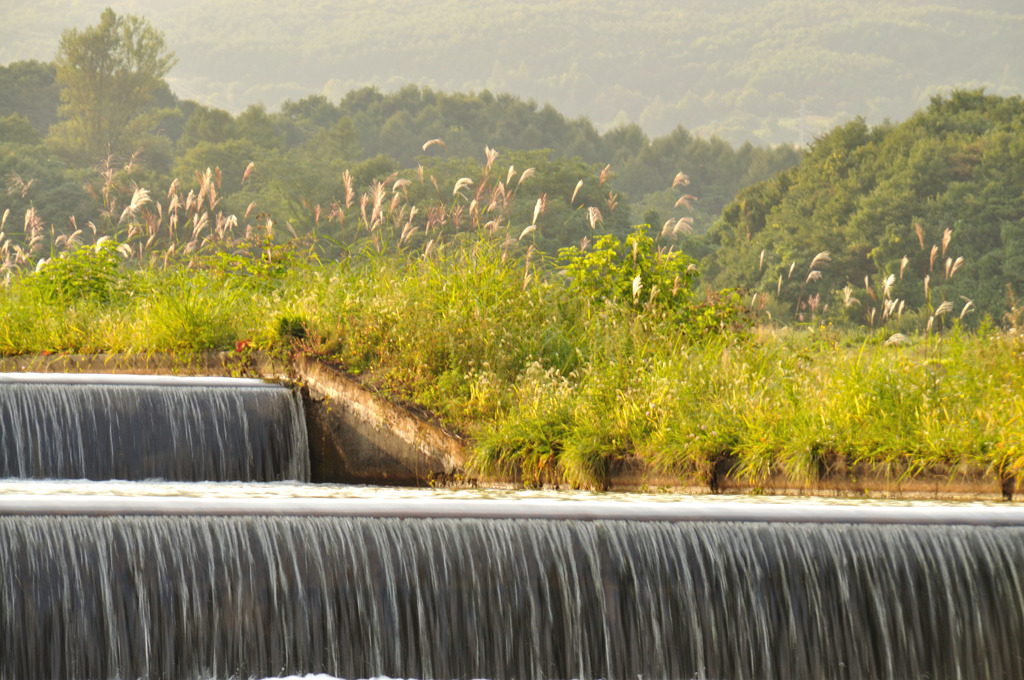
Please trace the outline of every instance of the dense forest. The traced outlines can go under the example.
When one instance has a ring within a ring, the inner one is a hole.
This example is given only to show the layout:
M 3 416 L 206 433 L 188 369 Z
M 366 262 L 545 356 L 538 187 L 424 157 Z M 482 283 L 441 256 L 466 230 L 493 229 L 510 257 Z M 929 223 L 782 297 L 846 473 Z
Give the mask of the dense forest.
M 636 123 L 621 124 L 601 134 L 588 118 L 568 119 L 553 108 L 507 94 L 445 93 L 410 85 L 388 95 L 373 87 L 354 90 L 335 102 L 321 94 L 283 103 L 277 112 L 255 104 L 236 115 L 174 96 L 161 72 L 117 137 L 91 135 L 88 123 L 77 124 L 69 103 L 60 103 L 59 64 L 25 60 L 0 67 L 0 176 L 19 179 L 24 190 L 11 191 L 4 207 L 19 215 L 32 206 L 41 222 L 64 229 L 71 214 L 81 223 L 98 223 L 102 207 L 93 198 L 106 172 L 151 188 L 170 185 L 177 177 L 184 187 L 198 189 L 196 173 L 217 170 L 220 208 L 225 214 L 265 213 L 277 224 L 300 235 L 313 231 L 334 204 L 387 178 L 433 178 L 435 195 L 450 197 L 458 179 L 472 175 L 485 161 L 485 147 L 497 150 L 499 171 L 534 169 L 526 187 L 535 200 L 545 196 L 545 219 L 537 225 L 537 247 L 552 253 L 590 233 L 588 207 L 600 207 L 602 228 L 621 235 L 633 224 L 648 222 L 658 225 L 686 216 L 695 231 L 705 231 L 738 190 L 795 164 L 801 155 L 789 145 L 771 148 L 743 144 L 737 148 L 718 138 L 699 138 L 682 128 L 651 140 Z M 671 185 L 681 170 L 689 177 L 688 206 L 677 206 L 681 193 Z M 325 234 L 349 244 L 354 235 L 339 227 L 339 232 Z M 529 209 L 521 209 L 520 228 L 531 224 Z M 426 198 L 421 180 L 413 199 Z M 87 102 L 74 110 L 80 113 L 94 106 Z
M 383 0 L 365 3 L 274 3 L 135 0 L 112 5 L 116 11 L 143 14 L 165 33 L 180 61 L 167 80 L 175 94 L 236 115 L 257 101 L 274 111 L 285 101 L 322 93 L 335 103 L 347 93 L 372 86 L 388 94 L 411 84 L 447 92 L 512 92 L 528 101 L 547 102 L 571 118 L 586 115 L 602 132 L 621 122 L 638 122 L 652 136 L 666 135 L 680 125 L 699 136 L 715 135 L 735 145 L 748 141 L 771 144 L 805 142 L 860 114 L 871 124 L 906 118 L 940 90 L 984 87 L 992 94 L 1015 94 L 1024 90 L 1024 75 L 1015 56 L 1024 42 L 1024 8 L 1013 0 L 799 1 L 793 0 L 647 3 L 600 0 L 583 5 L 565 0 L 532 0 L 511 5 L 490 0 L 471 3 Z M 63 28 L 90 25 L 111 0 L 8 2 L 0 9 L 0 63 L 50 59 Z

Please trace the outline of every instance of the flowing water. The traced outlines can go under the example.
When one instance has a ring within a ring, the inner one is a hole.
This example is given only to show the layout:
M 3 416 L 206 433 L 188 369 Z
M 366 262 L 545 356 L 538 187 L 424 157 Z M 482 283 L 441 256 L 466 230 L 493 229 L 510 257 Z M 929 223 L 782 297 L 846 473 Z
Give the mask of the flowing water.
M 109 479 L 142 480 L 156 478 L 190 481 L 213 480 L 271 481 L 309 479 L 309 458 L 301 400 L 290 388 L 257 380 L 140 376 L 0 374 L 0 477 L 104 480 Z
M 0 511 L 0 573 L 7 575 L 0 597 L 0 674 L 4 677 L 160 678 L 255 677 L 310 673 L 349 678 L 377 676 L 428 678 L 1013 678 L 1024 677 L 1024 531 L 1019 508 L 876 504 L 850 516 L 852 505 L 632 500 L 550 500 L 503 495 L 497 499 L 418 491 L 374 501 L 375 491 L 278 486 L 269 497 L 226 491 L 183 498 L 154 485 L 141 485 L 139 494 L 80 496 L 71 488 L 11 483 Z M 386 507 L 395 517 L 364 516 Z
M 1024 678 L 1024 508 L 1010 504 L 787 502 L 657 496 L 372 489 L 296 483 L 215 483 L 5 479 L 0 488 L 0 678 L 257 678 L 282 676 L 444 678 L 703 678 L 711 680 L 882 680 Z M 19 433 L 19 442 L 50 441 L 54 435 L 23 437 L 27 421 L 6 418 L 3 443 L 12 461 L 9 432 Z M 115 411 L 143 392 L 82 398 L 86 405 L 106 399 Z M 227 396 L 200 391 L 190 395 L 204 413 Z M 36 414 L 70 399 L 39 390 Z M 177 408 L 174 396 L 153 397 L 154 408 Z M 288 407 L 265 430 L 287 427 Z M 212 424 L 187 437 L 214 437 Z M 78 461 L 89 463 L 89 434 Z M 136 421 L 117 414 L 117 427 Z M 269 389 L 241 384 L 265 397 Z M 116 468 L 119 455 L 102 452 Z M 157 439 L 187 436 L 167 431 Z

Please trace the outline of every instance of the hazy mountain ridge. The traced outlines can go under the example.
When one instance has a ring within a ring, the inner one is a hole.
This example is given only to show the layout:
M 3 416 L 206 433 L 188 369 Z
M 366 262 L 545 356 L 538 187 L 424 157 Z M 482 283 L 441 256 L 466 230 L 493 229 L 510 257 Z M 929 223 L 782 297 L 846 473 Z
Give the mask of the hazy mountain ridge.
M 461 3 L 387 0 L 344 7 L 282 3 L 262 7 L 234 0 L 212 4 L 186 0 L 171 8 L 151 0 L 124 3 L 84 0 L 71 6 L 46 0 L 33 4 L 11 2 L 1 13 L 0 63 L 29 58 L 52 60 L 61 29 L 90 24 L 104 7 L 143 15 L 164 33 L 180 61 L 167 80 L 179 96 L 236 112 L 260 100 L 272 111 L 283 101 L 322 92 L 335 102 L 351 89 L 373 84 L 388 92 L 410 82 L 445 90 L 507 92 L 553 105 L 568 116 L 587 115 L 602 129 L 626 119 L 639 122 L 649 134 L 660 135 L 680 125 L 701 134 L 717 134 L 734 143 L 747 140 L 775 143 L 806 141 L 855 115 L 865 115 L 869 122 L 905 118 L 937 92 L 956 86 L 984 87 L 993 94 L 1015 94 L 1024 90 L 1024 68 L 1013 57 L 1024 42 L 1024 9 L 1010 2 L 991 0 L 966 7 L 954 2 L 849 2 L 830 0 L 809 4 L 778 0 L 766 3 L 738 0 L 709 5 L 688 0 L 669 7 L 632 3 L 529 2 L 511 6 L 485 0 L 468 6 Z

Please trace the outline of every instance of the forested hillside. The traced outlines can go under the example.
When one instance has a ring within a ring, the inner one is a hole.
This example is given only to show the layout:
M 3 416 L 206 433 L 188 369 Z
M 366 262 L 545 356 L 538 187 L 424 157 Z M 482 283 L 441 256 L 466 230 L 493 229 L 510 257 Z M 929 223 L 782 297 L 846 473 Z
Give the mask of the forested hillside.
M 473 3 L 388 0 L 366 3 L 274 3 L 135 0 L 131 2 L 38 0 L 6 3 L 0 10 L 0 63 L 51 59 L 63 29 L 91 24 L 108 3 L 120 13 L 142 14 L 164 33 L 180 60 L 167 79 L 175 95 L 236 114 L 256 103 L 275 111 L 284 102 L 322 93 L 335 103 L 351 91 L 374 85 L 387 94 L 409 84 L 449 92 L 505 92 L 552 106 L 569 117 L 587 116 L 601 132 L 618 122 L 638 122 L 649 135 L 663 136 L 680 125 L 699 136 L 717 135 L 735 145 L 749 140 L 772 144 L 807 142 L 842 122 L 863 114 L 869 123 L 906 118 L 940 90 L 984 87 L 992 94 L 1015 94 L 1024 90 L 1024 68 L 1018 56 L 1024 40 L 1024 6 L 1013 0 L 801 1 L 792 0 L 648 3 L 604 0 L 583 4 L 561 0 L 532 0 L 512 4 L 483 0 Z
M 920 326 L 929 318 L 948 325 L 958 318 L 973 322 L 987 313 L 998 323 L 1024 291 L 1024 100 L 962 91 L 941 97 L 903 123 L 871 127 L 855 119 L 816 141 L 802 164 L 740 193 L 702 243 L 711 252 L 704 260 L 705 276 L 716 285 L 741 286 L 755 292 L 779 320 L 841 319 L 869 325 Z
M 801 156 L 792 146 L 756 147 L 746 143 L 737 148 L 718 138 L 702 139 L 681 128 L 651 140 L 636 123 L 618 125 L 603 133 L 586 117 L 569 119 L 549 105 L 541 106 L 509 94 L 441 92 L 409 85 L 387 95 L 376 88 L 355 89 L 336 101 L 319 94 L 286 101 L 275 112 L 255 103 L 237 115 L 175 96 L 164 79 L 177 55 L 157 29 L 144 21 L 137 29 L 151 32 L 160 69 L 143 75 L 147 88 L 79 93 L 81 69 L 69 64 L 75 51 L 95 29 L 114 35 L 136 19 L 106 12 L 99 27 L 65 33 L 56 62 L 22 61 L 0 66 L 0 173 L 10 189 L 2 206 L 18 217 L 31 209 L 35 221 L 54 227 L 52 241 L 74 215 L 78 224 L 98 223 L 121 198 L 103 185 L 166 187 L 176 180 L 183 190 L 199 190 L 202 174 L 211 169 L 217 181 L 218 207 L 225 215 L 262 214 L 289 233 L 324 232 L 341 245 L 353 243 L 355 222 L 330 226 L 331 208 L 378 183 L 417 179 L 413 200 L 451 200 L 458 180 L 479 173 L 488 148 L 498 151 L 495 170 L 510 178 L 530 170 L 520 206 L 511 223 L 520 230 L 537 221 L 531 210 L 542 199 L 544 219 L 535 226 L 536 245 L 550 254 L 600 229 L 623 236 L 632 224 L 647 222 L 658 228 L 685 217 L 697 234 L 706 230 L 738 190 L 795 164 Z M 681 171 L 689 177 L 684 205 L 675 178 Z M 94 82 L 116 83 L 115 76 Z

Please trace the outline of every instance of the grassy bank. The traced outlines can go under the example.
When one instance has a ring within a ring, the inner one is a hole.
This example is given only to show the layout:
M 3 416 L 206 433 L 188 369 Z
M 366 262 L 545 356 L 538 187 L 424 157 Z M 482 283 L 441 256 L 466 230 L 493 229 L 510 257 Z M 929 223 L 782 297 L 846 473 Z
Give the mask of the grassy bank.
M 472 468 L 481 473 L 515 473 L 526 485 L 546 483 L 601 488 L 615 460 L 635 459 L 652 472 L 700 480 L 725 459 L 739 477 L 754 484 L 778 476 L 801 484 L 833 469 L 864 464 L 900 478 L 936 471 L 978 470 L 994 480 L 1024 475 L 1024 347 L 1015 333 L 986 327 L 970 332 L 953 329 L 895 338 L 889 330 L 839 330 L 827 325 L 792 329 L 752 324 L 734 298 L 684 293 L 685 305 L 664 293 L 681 270 L 649 248 L 651 278 L 637 284 L 606 267 L 592 281 L 582 274 L 588 264 L 564 259 L 558 266 L 532 250 L 513 258 L 499 241 L 471 236 L 425 252 L 382 254 L 372 250 L 330 262 L 318 259 L 316 244 L 297 240 L 283 246 L 253 239 L 247 248 L 182 257 L 153 256 L 141 263 L 126 260 L 113 243 L 77 248 L 37 270 L 15 271 L 0 293 L 0 352 L 194 352 L 210 349 L 289 351 L 301 349 L 337 363 L 394 398 L 419 405 L 473 438 Z M 637 250 L 624 243 L 617 250 L 644 258 L 643 242 Z

